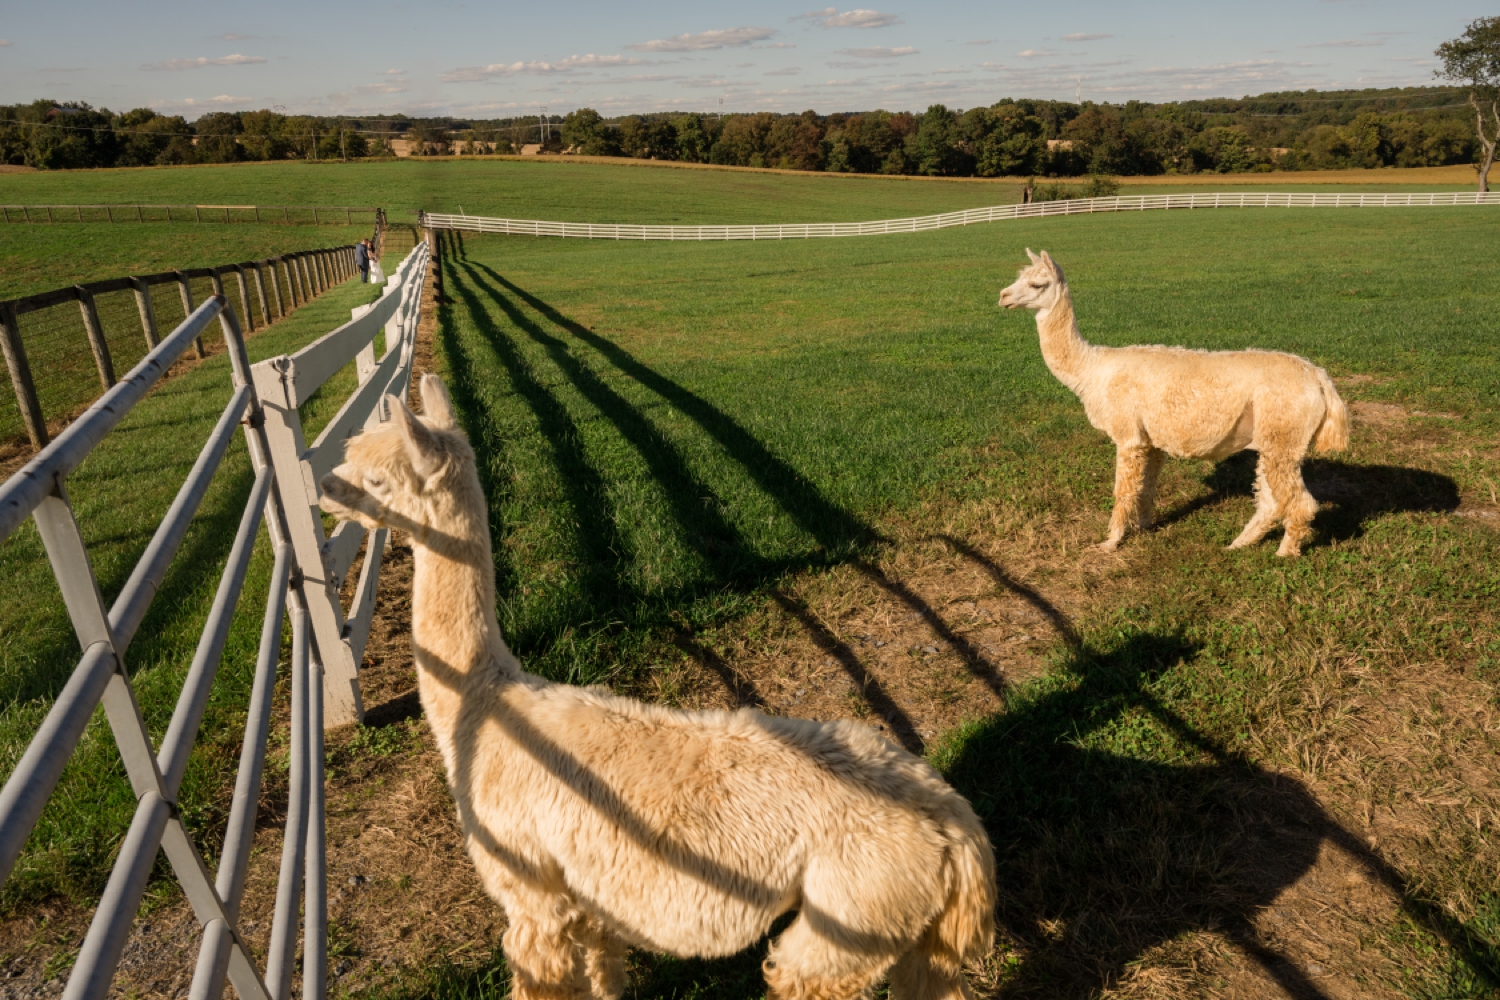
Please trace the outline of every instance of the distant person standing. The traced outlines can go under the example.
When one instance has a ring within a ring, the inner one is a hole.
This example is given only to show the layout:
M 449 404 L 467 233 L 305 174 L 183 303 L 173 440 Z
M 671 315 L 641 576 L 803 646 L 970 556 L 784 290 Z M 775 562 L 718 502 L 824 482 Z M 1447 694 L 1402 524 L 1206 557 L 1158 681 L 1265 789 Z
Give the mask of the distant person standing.
M 361 283 L 368 283 L 369 279 L 370 259 L 369 240 L 360 240 L 355 247 L 355 261 L 361 277 Z

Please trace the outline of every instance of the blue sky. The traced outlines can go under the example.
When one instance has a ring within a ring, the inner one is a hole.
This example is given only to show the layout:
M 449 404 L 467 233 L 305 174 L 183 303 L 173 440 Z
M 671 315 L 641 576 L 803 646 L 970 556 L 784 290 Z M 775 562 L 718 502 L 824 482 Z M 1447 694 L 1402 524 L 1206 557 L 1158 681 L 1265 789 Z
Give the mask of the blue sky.
M 965 108 L 1020 96 L 1108 101 L 1235 97 L 1271 90 L 1431 84 L 1432 50 L 1486 12 L 1469 0 L 1263 0 L 1257 3 L 964 2 L 813 8 L 804 0 L 743 4 L 645 0 L 639 3 L 347 2 L 196 3 L 2 0 L 0 23 L 0 103 L 73 98 L 119 110 L 145 106 L 193 118 L 209 110 L 279 107 L 294 113 L 349 114 L 392 112 L 492 117 L 593 107 L 607 114 L 661 110 L 920 110 L 935 102 Z

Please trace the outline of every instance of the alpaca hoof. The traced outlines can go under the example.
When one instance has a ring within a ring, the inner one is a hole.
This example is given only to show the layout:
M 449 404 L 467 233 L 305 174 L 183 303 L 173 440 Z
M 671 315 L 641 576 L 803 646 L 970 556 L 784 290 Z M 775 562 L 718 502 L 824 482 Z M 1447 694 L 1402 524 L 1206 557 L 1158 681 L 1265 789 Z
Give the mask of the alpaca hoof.
M 1096 546 L 1099 551 L 1106 552 L 1112 552 L 1116 551 L 1120 543 L 1120 539 L 1106 539 Z
M 1281 558 L 1298 558 L 1301 554 L 1300 545 L 1295 545 L 1289 546 L 1284 543 L 1278 547 L 1276 555 Z

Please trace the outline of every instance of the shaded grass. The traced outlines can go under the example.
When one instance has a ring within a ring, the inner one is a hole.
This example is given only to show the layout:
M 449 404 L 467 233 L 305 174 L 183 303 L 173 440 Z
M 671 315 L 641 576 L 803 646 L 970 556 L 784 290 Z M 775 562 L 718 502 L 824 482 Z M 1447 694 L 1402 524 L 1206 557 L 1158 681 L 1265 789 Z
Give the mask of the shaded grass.
M 128 275 L 223 265 L 296 251 L 348 244 L 371 235 L 369 228 L 360 226 L 266 226 L 249 225 L 207 226 L 131 224 L 108 225 L 61 223 L 53 225 L 0 226 L 0 298 L 14 298 L 76 284 Z
M 122 588 L 231 394 L 228 357 L 218 354 L 181 376 L 159 384 L 67 480 L 67 487 L 107 607 Z M 242 437 L 236 437 L 217 473 L 167 575 L 125 658 L 149 734 L 158 742 L 166 730 L 253 479 Z M 98 892 L 136 805 L 101 710 L 91 723 L 0 898 L 4 910 L 57 893 L 82 902 Z M 28 522 L 0 546 L 0 772 L 8 776 L 81 654 L 34 525 Z M 264 527 L 260 537 L 180 797 L 181 812 L 199 844 L 214 852 L 227 814 L 271 565 Z M 288 352 L 347 321 L 351 307 L 373 298 L 373 288 L 352 283 L 333 289 L 247 342 L 252 361 Z M 331 381 L 302 411 L 311 437 L 355 384 L 352 364 Z
M 503 629 L 529 667 L 559 679 L 637 684 L 671 664 L 680 638 L 730 627 L 787 578 L 878 555 L 895 525 L 1000 505 L 1014 518 L 1100 518 L 1108 508 L 1113 452 L 1041 362 L 1030 316 L 997 313 L 993 299 L 1027 244 L 1051 250 L 1069 274 L 1085 335 L 1099 343 L 1166 342 L 1213 349 L 1253 346 L 1294 351 L 1359 384 L 1345 396 L 1406 407 L 1401 437 L 1357 428 L 1351 453 L 1309 464 L 1309 482 L 1325 502 L 1315 545 L 1300 563 L 1276 560 L 1273 544 L 1234 554 L 1221 550 L 1250 513 L 1245 460 L 1170 466 L 1163 532 L 1140 540 L 1044 679 L 1010 694 L 1010 708 L 941 740 L 937 759 L 985 814 L 1002 857 L 1008 994 L 1086 995 L 1116 981 L 1142 954 L 1200 930 L 1230 936 L 1285 989 L 1316 996 L 1317 986 L 1255 934 L 1256 913 L 1311 868 L 1321 844 L 1333 843 L 1397 897 L 1404 915 L 1379 946 L 1409 993 L 1455 987 L 1483 996 L 1500 982 L 1492 899 L 1500 855 L 1459 811 L 1423 813 L 1433 834 L 1371 853 L 1345 812 L 1355 779 L 1326 762 L 1345 733 L 1326 718 L 1336 691 L 1377 699 L 1421 664 L 1437 684 L 1495 698 L 1480 668 L 1500 651 L 1493 597 L 1500 585 L 1494 532 L 1447 512 L 1491 494 L 1497 375 L 1490 283 L 1451 246 L 1493 247 L 1488 215 L 1394 210 L 1377 213 L 1206 213 L 1038 221 L 895 238 L 770 245 L 639 246 L 454 236 L 443 251 L 450 302 L 441 309 L 440 352 L 490 496 Z M 1471 726 L 1433 750 L 1427 774 L 1389 774 L 1393 806 L 1413 784 L 1448 781 L 1440 757 L 1492 760 L 1494 736 Z M 1330 805 L 1278 771 L 1330 781 Z M 1389 965 L 1370 982 L 1390 988 Z

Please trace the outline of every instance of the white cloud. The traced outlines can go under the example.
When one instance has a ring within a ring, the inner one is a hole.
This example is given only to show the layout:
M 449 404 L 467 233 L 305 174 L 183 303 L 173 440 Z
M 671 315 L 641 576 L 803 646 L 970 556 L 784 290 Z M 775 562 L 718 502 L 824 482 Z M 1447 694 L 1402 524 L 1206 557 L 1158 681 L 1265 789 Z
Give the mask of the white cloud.
M 1107 39 L 1114 36 L 1107 33 L 1077 33 L 1063 36 L 1062 40 L 1066 42 L 1083 42 Z
M 836 7 L 829 7 L 822 10 L 809 12 L 792 18 L 792 20 L 806 19 L 823 28 L 860 28 L 867 29 L 883 27 L 901 23 L 897 15 L 866 9 L 855 9 L 840 13 Z
M 173 112 L 196 112 L 204 113 L 228 108 L 237 110 L 252 104 L 253 98 L 224 94 L 205 99 L 186 99 L 155 101 L 149 102 L 149 106 L 160 113 Z
M 962 44 L 973 46 L 984 46 L 998 43 L 998 39 L 981 39 L 968 41 Z
M 381 83 L 360 85 L 353 88 L 353 92 L 359 94 L 382 94 L 403 93 L 407 91 L 407 86 L 396 85 L 406 81 L 397 81 L 393 83 Z
M 1055 52 L 1048 50 L 1027 49 L 1018 53 L 1018 56 L 1024 58 L 1034 58 L 1056 56 Z
M 854 48 L 839 50 L 839 54 L 850 56 L 859 59 L 889 59 L 918 54 L 918 50 L 910 45 L 896 48 L 884 47 L 876 47 Z
M 598 68 L 609 68 L 644 65 L 644 60 L 620 56 L 603 56 L 590 54 L 582 56 L 571 56 L 554 63 L 538 60 L 517 62 L 510 64 L 492 64 L 482 67 L 460 67 L 441 74 L 441 82 L 470 82 L 521 75 L 542 75 L 563 74 Z
M 267 62 L 266 58 L 258 56 L 248 56 L 240 54 L 234 54 L 229 56 L 214 58 L 200 57 L 192 59 L 175 59 L 156 64 L 143 65 L 141 69 L 156 71 L 161 70 L 170 71 L 194 69 L 215 66 L 228 66 L 262 64 Z
M 1347 48 L 1379 46 L 1384 44 L 1384 40 L 1358 39 L 1351 39 L 1299 45 L 1298 48 Z
M 764 72 L 762 76 L 784 76 L 797 75 L 802 71 L 797 67 L 786 67 L 779 69 Z
M 722 30 L 711 30 L 695 34 L 685 34 L 669 38 L 628 45 L 624 48 L 639 51 L 675 52 L 702 51 L 732 47 L 742 47 L 774 37 L 778 32 L 772 29 L 749 26 Z
M 408 71 L 404 69 L 386 69 L 382 75 L 393 76 L 398 76 L 406 73 Z
M 227 32 L 220 35 L 219 38 L 228 41 L 249 40 L 256 36 L 234 32 Z
M 6 47 L 10 47 L 13 43 L 9 40 L 5 39 L 0 39 L 0 48 Z

